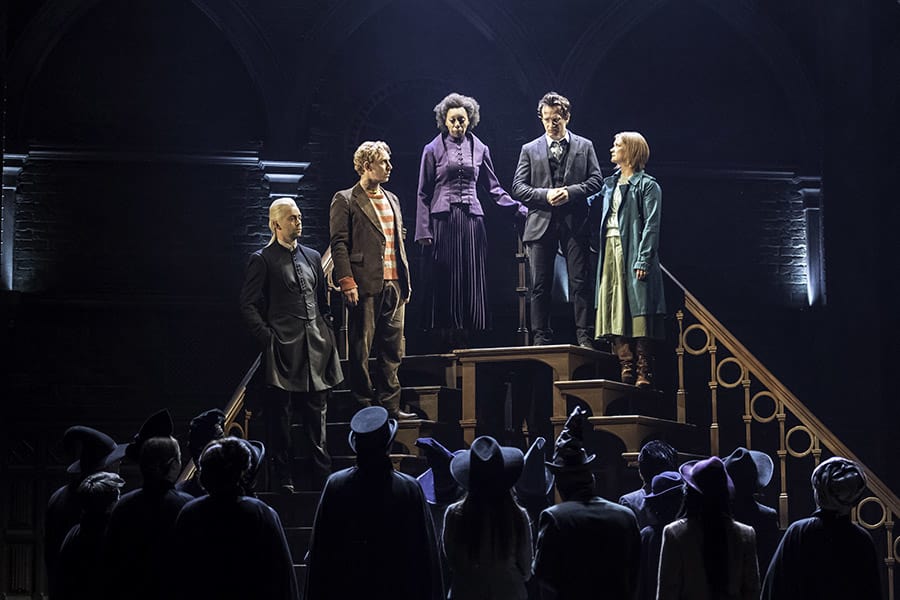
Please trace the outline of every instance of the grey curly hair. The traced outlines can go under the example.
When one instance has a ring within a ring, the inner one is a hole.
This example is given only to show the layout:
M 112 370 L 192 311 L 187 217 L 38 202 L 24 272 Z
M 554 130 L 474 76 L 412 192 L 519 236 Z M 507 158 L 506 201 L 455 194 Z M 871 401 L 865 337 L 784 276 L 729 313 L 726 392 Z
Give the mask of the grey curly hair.
M 454 108 L 463 108 L 466 110 L 469 122 L 468 130 L 474 129 L 480 121 L 480 107 L 478 103 L 474 98 L 462 95 L 454 92 L 449 94 L 445 97 L 434 107 L 434 111 L 438 129 L 443 133 L 447 133 L 446 119 L 448 111 Z

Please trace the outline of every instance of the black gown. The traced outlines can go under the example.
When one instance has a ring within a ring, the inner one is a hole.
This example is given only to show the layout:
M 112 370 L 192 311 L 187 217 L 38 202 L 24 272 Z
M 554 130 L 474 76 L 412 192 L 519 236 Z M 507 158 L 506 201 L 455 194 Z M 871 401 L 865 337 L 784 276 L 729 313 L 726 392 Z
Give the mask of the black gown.
M 175 529 L 175 545 L 178 566 L 177 587 L 168 597 L 178 600 L 197 600 L 211 598 L 219 600 L 244 600 L 252 598 L 271 600 L 297 600 L 298 592 L 290 550 L 278 514 L 262 501 L 246 496 L 203 496 L 188 503 L 179 515 Z
M 832 512 L 816 511 L 813 516 L 793 523 L 786 531 L 773 557 L 764 581 L 761 596 L 761 600 L 881 600 L 882 594 L 878 556 L 873 541 L 866 530 L 850 521 L 849 515 L 840 516 Z
M 310 546 L 305 600 L 316 600 L 360 598 L 391 598 L 395 600 L 425 600 L 443 598 L 443 589 L 431 516 L 418 481 L 407 475 L 394 471 L 388 458 L 384 456 L 384 463 L 371 468 L 352 467 L 335 473 L 328 479 L 317 509 Z

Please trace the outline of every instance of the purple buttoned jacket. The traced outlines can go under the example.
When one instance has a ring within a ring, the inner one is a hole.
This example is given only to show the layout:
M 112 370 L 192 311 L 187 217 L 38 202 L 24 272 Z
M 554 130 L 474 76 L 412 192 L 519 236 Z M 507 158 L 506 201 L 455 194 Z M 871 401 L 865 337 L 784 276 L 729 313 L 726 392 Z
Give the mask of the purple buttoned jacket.
M 452 176 L 456 171 L 451 169 L 450 158 L 447 154 L 444 139 L 446 134 L 441 133 L 423 148 L 418 185 L 415 241 L 434 238 L 431 223 L 431 213 L 449 213 L 451 203 L 458 200 L 457 196 L 459 188 Z M 524 217 L 527 209 L 504 190 L 496 176 L 488 147 L 472 133 L 467 133 L 473 153 L 474 177 L 468 181 L 470 202 L 469 214 L 483 216 L 484 212 L 476 193 L 476 184 L 482 183 L 495 203 L 501 206 L 515 206 Z

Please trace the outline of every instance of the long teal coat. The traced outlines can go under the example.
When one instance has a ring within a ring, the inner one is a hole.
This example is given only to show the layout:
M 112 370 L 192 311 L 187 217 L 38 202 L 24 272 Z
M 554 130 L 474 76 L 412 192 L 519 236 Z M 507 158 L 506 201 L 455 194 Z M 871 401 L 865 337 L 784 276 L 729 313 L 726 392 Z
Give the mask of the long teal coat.
M 637 171 L 629 179 L 629 184 L 618 211 L 620 233 L 626 270 L 630 276 L 626 278 L 626 289 L 631 316 L 665 314 L 666 310 L 658 251 L 661 210 L 661 188 L 654 178 L 643 171 Z M 588 199 L 592 206 L 602 201 L 600 227 L 599 259 L 596 286 L 599 294 L 605 247 L 606 222 L 612 203 L 613 194 L 620 175 L 617 170 L 614 174 L 604 179 L 601 191 Z M 647 271 L 646 279 L 639 281 L 635 275 L 636 268 Z

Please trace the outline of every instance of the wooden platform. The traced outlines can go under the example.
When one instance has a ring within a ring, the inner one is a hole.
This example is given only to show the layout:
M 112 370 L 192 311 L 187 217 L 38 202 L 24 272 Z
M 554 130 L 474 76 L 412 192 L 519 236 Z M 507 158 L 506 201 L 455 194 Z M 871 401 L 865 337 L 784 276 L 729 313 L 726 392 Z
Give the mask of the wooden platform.
M 611 354 L 568 344 L 560 345 L 508 347 L 453 350 L 459 362 L 462 382 L 462 416 L 460 423 L 466 444 L 471 444 L 475 437 L 477 399 L 476 394 L 477 368 L 480 365 L 519 361 L 532 361 L 544 364 L 551 368 L 553 382 L 575 379 L 575 371 L 584 367 L 593 365 L 590 375 L 596 377 L 600 366 L 614 359 Z M 556 425 L 557 420 L 561 417 L 564 424 L 566 413 L 566 399 L 558 388 L 554 387 L 552 402 L 552 422 L 554 422 L 554 437 L 559 435 L 563 425 Z

